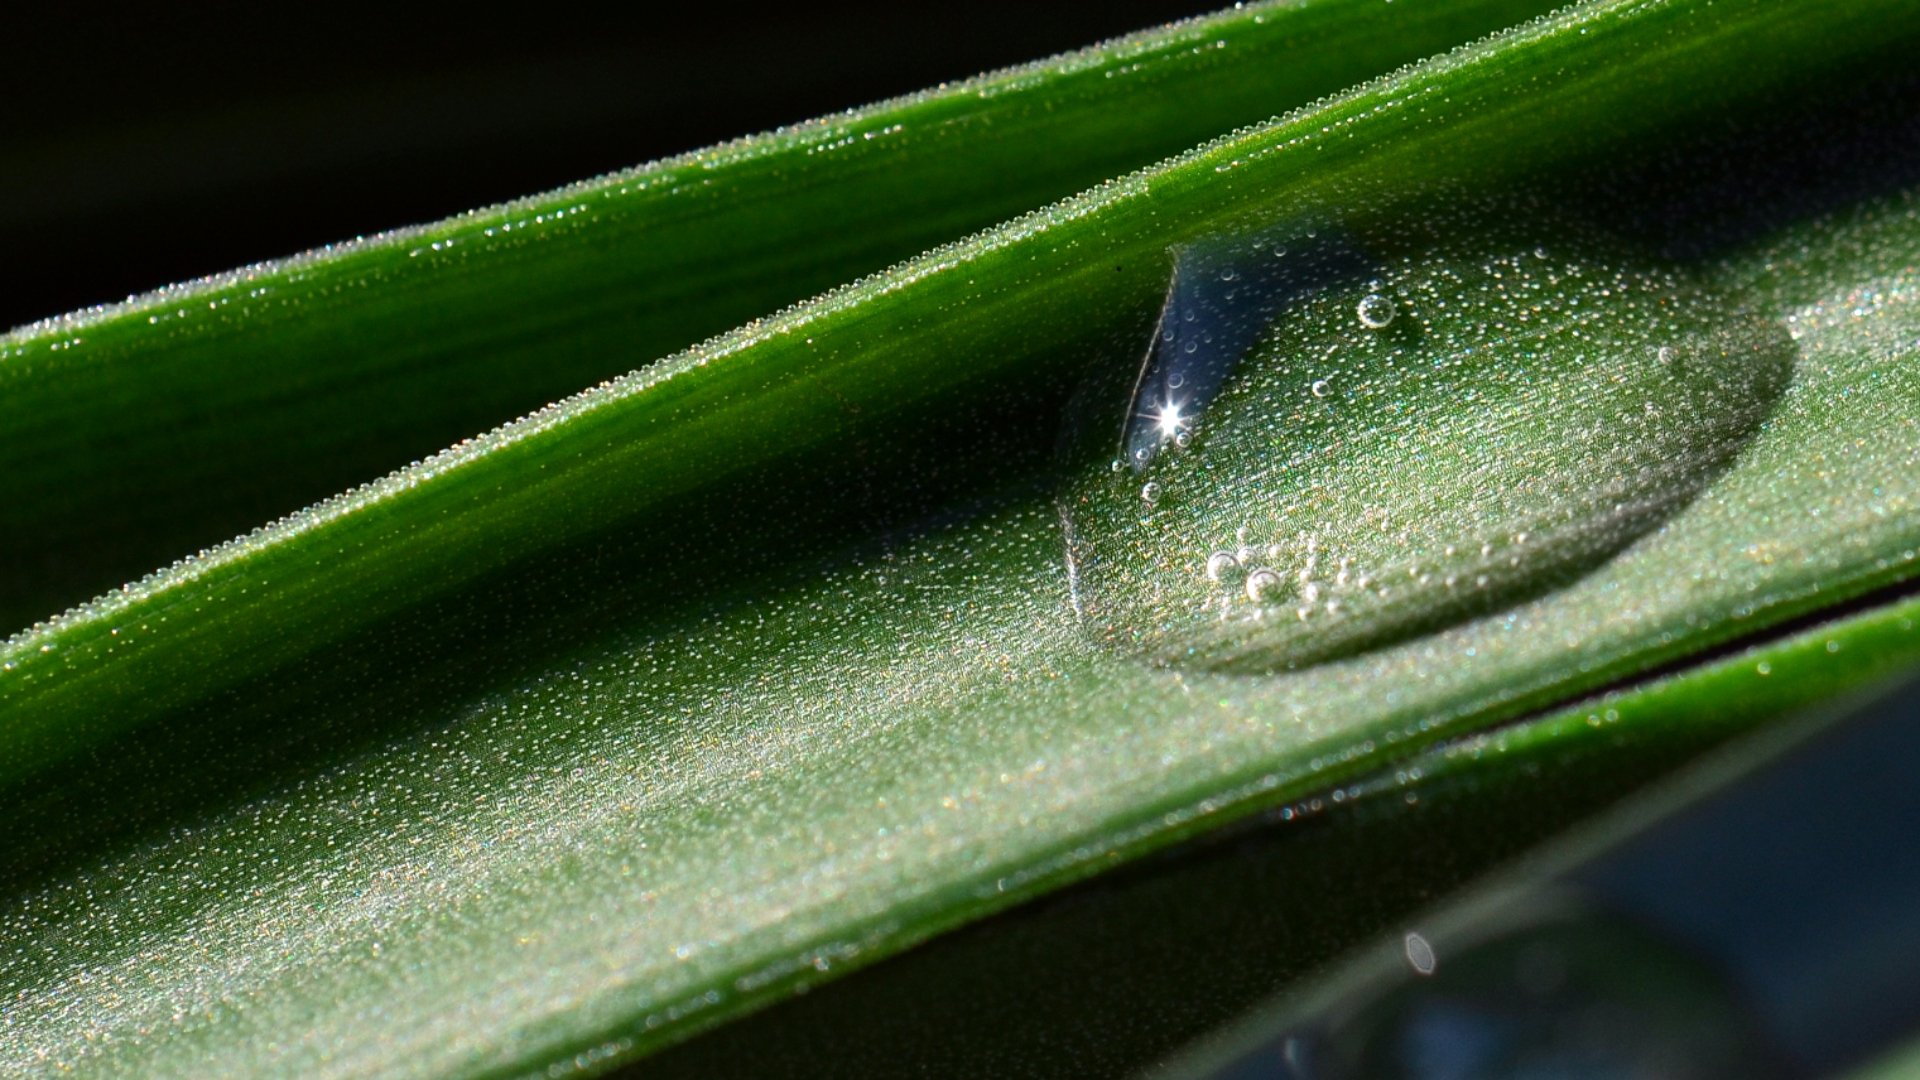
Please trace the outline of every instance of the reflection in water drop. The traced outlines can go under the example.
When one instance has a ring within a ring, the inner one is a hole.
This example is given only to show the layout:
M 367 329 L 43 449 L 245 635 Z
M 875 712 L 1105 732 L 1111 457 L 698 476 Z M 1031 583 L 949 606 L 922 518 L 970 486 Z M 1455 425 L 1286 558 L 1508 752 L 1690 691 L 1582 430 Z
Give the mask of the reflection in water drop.
M 1366 264 L 1358 250 L 1342 242 L 1310 241 L 1289 246 L 1252 241 L 1243 246 L 1197 245 L 1178 252 L 1165 310 L 1134 391 L 1123 457 L 1141 472 L 1169 445 L 1183 446 L 1178 437 L 1192 428 L 1192 419 L 1208 408 L 1277 312 L 1324 287 L 1323 283 L 1357 271 Z
M 1413 225 L 1365 234 L 1322 226 L 1318 231 L 1231 237 L 1175 251 L 1173 284 L 1129 401 L 1118 404 L 1121 476 L 1082 475 L 1063 497 L 1081 615 L 1102 642 L 1161 664 L 1241 672 L 1279 671 L 1383 645 L 1494 610 L 1588 571 L 1697 495 L 1754 433 L 1789 379 L 1794 347 L 1781 326 L 1736 310 L 1682 274 L 1561 229 L 1453 228 L 1464 240 L 1433 240 Z

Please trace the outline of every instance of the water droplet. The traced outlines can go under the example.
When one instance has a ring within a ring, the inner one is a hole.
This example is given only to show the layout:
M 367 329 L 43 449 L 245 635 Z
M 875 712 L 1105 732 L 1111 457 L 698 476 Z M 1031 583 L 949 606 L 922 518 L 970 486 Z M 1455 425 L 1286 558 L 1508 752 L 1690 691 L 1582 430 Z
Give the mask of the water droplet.
M 1356 305 L 1356 311 L 1361 325 L 1370 329 L 1381 329 L 1391 324 L 1396 314 L 1395 304 L 1386 296 L 1376 293 L 1370 293 L 1360 299 Z
M 1244 235 L 1177 250 L 1173 280 L 1154 341 L 1127 388 L 1116 373 L 1105 427 L 1088 435 L 1091 470 L 1076 469 L 1063 500 L 1084 625 L 1097 641 L 1155 664 L 1244 673 L 1279 671 L 1355 654 L 1471 619 L 1568 583 L 1616 553 L 1698 495 L 1750 438 L 1788 383 L 1795 347 L 1780 324 L 1738 310 L 1704 284 L 1605 239 L 1552 224 L 1492 217 L 1447 230 L 1400 223 L 1285 234 L 1293 256 L 1273 260 L 1274 236 L 1257 256 Z M 1396 295 L 1424 315 L 1385 332 L 1358 324 L 1352 315 L 1369 295 Z M 1315 403 L 1331 384 L 1300 361 L 1339 354 L 1340 409 Z M 1220 296 L 1220 269 L 1239 265 L 1235 297 Z M 1116 451 L 1130 466 L 1119 478 L 1096 466 Z M 1186 452 L 1164 452 L 1184 430 L 1200 433 Z M 1231 555 L 1242 578 L 1227 582 L 1217 561 Z M 1298 618 L 1270 617 L 1283 595 Z
M 1239 568 L 1239 562 L 1235 555 L 1229 552 L 1221 551 L 1210 556 L 1206 568 L 1206 573 L 1209 579 L 1216 582 L 1222 581 Z
M 1405 955 L 1409 965 L 1415 974 L 1422 976 L 1433 975 L 1437 967 L 1437 959 L 1433 947 L 1423 936 L 1416 932 L 1410 932 L 1405 935 L 1403 943 Z

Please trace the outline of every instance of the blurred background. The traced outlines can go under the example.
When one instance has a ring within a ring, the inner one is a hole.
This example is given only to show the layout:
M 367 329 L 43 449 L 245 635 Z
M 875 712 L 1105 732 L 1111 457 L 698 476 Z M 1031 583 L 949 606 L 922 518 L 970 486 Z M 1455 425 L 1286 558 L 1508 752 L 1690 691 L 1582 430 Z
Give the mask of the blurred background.
M 874 4 L 791 7 L 764 14 L 726 5 L 633 5 L 599 16 L 563 5 L 525 5 L 516 19 L 352 2 L 319 5 L 206 2 L 124 10 L 31 4 L 8 14 L 9 53 L 0 73 L 0 246 L 7 269 L 0 295 L 0 325 L 8 326 L 359 235 L 434 219 L 735 137 L 1032 59 L 1220 6 L 1201 0 L 1121 0 L 1099 4 L 981 0 L 964 5 Z

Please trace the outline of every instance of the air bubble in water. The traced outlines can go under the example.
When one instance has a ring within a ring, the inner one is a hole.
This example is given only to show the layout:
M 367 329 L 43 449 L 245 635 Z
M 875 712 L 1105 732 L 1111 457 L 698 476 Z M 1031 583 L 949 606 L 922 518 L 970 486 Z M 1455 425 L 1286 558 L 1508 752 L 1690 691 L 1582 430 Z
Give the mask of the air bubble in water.
M 1787 384 L 1795 348 L 1779 323 L 1742 312 L 1689 276 L 1589 233 L 1493 216 L 1444 231 L 1400 224 L 1221 238 L 1175 252 L 1174 275 L 1157 332 L 1126 397 L 1113 402 L 1097 462 L 1118 453 L 1125 471 L 1077 470 L 1062 500 L 1083 625 L 1098 642 L 1156 664 L 1248 673 L 1293 669 L 1434 631 L 1565 584 L 1615 553 L 1694 498 L 1748 441 Z M 1324 408 L 1328 357 L 1339 356 L 1340 409 Z M 1226 267 L 1237 268 L 1231 298 L 1219 285 Z

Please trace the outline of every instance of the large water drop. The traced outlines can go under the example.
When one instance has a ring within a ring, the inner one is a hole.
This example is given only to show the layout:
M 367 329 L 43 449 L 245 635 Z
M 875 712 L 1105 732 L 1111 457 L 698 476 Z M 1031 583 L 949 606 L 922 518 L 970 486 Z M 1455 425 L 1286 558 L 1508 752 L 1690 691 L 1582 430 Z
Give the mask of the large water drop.
M 1173 285 L 1128 399 L 1111 403 L 1098 452 L 1126 463 L 1117 473 L 1080 469 L 1063 499 L 1076 601 L 1085 625 L 1101 642 L 1159 664 L 1240 672 L 1282 671 L 1425 634 L 1563 584 L 1604 561 L 1695 497 L 1726 466 L 1766 417 L 1792 374 L 1793 343 L 1780 325 L 1733 309 L 1705 285 L 1590 236 L 1524 227 L 1451 229 L 1451 240 L 1410 229 L 1361 232 L 1324 226 L 1210 240 L 1175 252 Z

